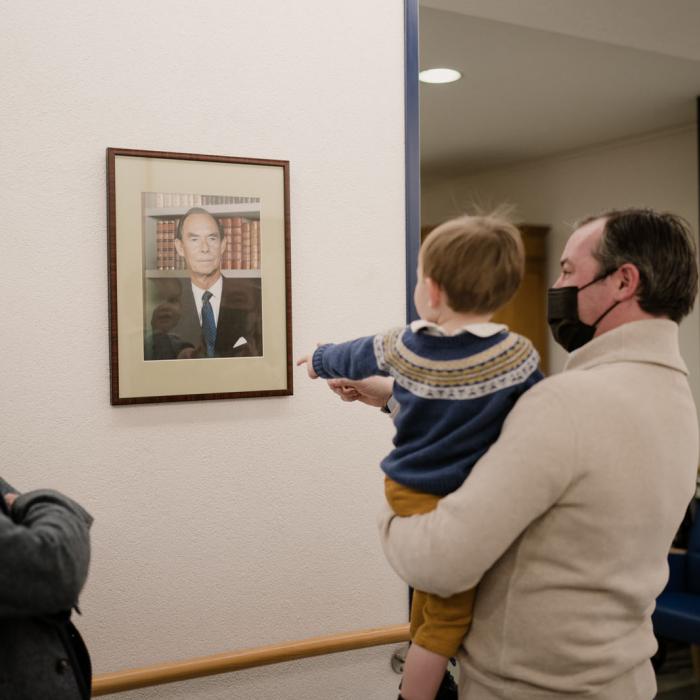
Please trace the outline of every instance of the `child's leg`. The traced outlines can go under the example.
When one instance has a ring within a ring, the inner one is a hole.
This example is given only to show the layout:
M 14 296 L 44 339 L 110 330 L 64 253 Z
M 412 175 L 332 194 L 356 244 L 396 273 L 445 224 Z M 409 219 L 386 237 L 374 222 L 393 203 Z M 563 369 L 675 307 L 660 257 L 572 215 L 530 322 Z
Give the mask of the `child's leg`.
M 406 659 L 401 689 L 401 697 L 407 700 L 433 700 L 444 675 L 448 659 L 455 655 L 470 625 L 475 589 L 445 599 L 420 591 L 414 591 L 411 619 L 411 645 Z
M 476 588 L 446 598 L 442 598 L 436 595 L 423 593 L 424 598 L 421 624 L 412 634 L 412 641 L 421 646 L 447 658 L 455 656 L 471 623 Z
M 447 658 L 422 647 L 414 642 L 410 645 L 405 663 L 401 687 L 401 699 L 406 700 L 434 700 L 445 673 Z
M 444 675 L 448 659 L 455 654 L 470 623 L 474 591 L 459 594 L 448 599 L 444 599 L 419 591 L 414 591 L 411 615 L 411 645 L 406 659 L 400 695 L 406 700 L 434 700 L 436 694 Z M 434 509 L 440 499 L 436 496 L 414 491 L 387 479 L 385 485 L 387 500 L 397 515 L 406 516 L 428 512 Z

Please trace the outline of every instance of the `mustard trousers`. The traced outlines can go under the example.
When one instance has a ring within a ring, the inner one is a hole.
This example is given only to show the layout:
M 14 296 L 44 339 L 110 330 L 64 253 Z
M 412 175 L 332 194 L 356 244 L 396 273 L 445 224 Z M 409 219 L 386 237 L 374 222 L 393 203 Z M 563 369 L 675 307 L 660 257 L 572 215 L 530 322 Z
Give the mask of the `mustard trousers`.
M 411 611 L 410 630 L 411 640 L 420 646 L 448 658 L 455 656 L 470 625 L 476 588 L 445 598 L 414 589 Z M 385 492 L 388 503 L 396 514 L 403 517 L 431 512 L 440 500 L 439 496 L 416 491 L 397 483 L 387 477 L 385 481 Z

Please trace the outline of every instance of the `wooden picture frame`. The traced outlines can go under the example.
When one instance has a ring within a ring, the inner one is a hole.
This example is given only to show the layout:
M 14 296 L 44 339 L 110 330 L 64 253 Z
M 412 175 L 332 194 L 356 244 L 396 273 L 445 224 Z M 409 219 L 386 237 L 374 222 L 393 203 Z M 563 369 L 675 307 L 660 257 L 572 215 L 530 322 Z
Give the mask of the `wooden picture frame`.
M 107 168 L 110 380 L 112 405 L 292 395 L 292 372 L 289 161 L 114 148 L 107 148 Z

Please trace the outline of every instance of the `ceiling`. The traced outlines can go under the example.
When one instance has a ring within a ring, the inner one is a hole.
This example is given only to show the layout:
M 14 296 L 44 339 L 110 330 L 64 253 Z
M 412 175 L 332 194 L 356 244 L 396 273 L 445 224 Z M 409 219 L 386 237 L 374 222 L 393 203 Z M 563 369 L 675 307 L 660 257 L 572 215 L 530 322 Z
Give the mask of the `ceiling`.
M 585 0 L 420 0 L 420 67 L 455 67 L 463 73 L 462 81 L 446 85 L 421 85 L 421 157 L 424 182 L 474 172 L 694 123 L 696 96 L 700 95 L 700 44 L 694 36 L 700 28 L 700 3 L 695 0 Z

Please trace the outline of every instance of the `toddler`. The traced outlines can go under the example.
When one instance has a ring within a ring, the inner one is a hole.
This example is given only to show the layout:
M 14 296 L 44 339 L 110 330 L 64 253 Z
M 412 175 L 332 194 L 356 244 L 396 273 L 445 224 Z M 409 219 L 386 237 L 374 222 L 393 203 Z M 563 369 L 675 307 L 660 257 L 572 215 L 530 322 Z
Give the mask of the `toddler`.
M 394 377 L 395 425 L 394 449 L 382 460 L 387 501 L 398 516 L 408 516 L 433 510 L 439 499 L 458 488 L 481 456 L 498 437 L 504 420 L 520 395 L 543 377 L 538 369 L 539 357 L 529 340 L 490 320 L 495 311 L 507 303 L 517 291 L 524 273 L 524 250 L 519 230 L 502 216 L 463 216 L 443 223 L 430 233 L 420 249 L 414 300 L 420 319 L 407 326 L 340 344 L 324 344 L 296 364 L 306 364 L 309 377 L 361 379 L 375 374 Z M 445 599 L 419 591 L 414 591 L 410 626 L 412 643 L 407 656 L 400 697 L 406 700 L 433 700 L 443 677 L 448 659 L 455 655 L 470 625 L 475 589 Z

